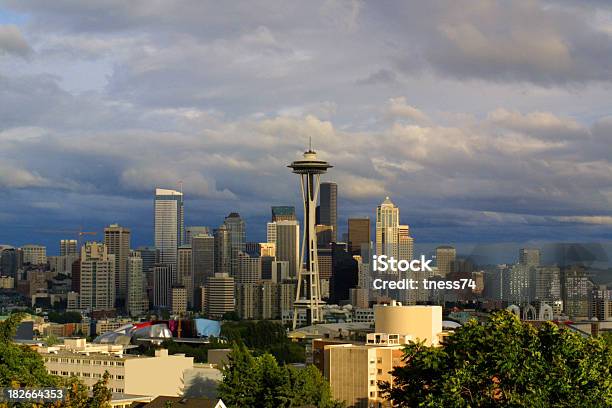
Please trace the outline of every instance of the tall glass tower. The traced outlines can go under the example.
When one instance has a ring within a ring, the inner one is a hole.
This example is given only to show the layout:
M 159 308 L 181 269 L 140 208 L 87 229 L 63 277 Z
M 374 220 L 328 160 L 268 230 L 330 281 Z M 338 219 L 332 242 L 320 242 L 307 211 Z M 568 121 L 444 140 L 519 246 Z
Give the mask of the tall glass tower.
M 155 191 L 155 246 L 159 251 L 159 262 L 170 265 L 173 269 L 173 277 L 176 278 L 178 247 L 184 243 L 184 221 L 183 198 L 183 193 L 178 191 L 158 188 Z
M 304 210 L 304 229 L 301 253 L 300 266 L 297 277 L 298 278 L 293 317 L 293 329 L 297 327 L 299 311 L 306 310 L 306 326 L 323 321 L 321 308 L 322 304 L 317 253 L 317 240 L 315 228 L 316 208 L 320 184 L 320 175 L 326 173 L 328 168 L 333 167 L 328 163 L 317 158 L 315 150 L 310 149 L 304 153 L 302 160 L 296 160 L 288 166 L 295 173 L 300 175 L 300 179 Z

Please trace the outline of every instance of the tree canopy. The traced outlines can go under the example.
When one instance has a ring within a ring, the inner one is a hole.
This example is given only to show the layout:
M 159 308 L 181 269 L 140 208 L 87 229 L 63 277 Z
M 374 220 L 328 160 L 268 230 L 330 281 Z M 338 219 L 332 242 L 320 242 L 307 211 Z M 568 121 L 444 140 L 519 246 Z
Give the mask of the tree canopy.
M 92 396 L 88 396 L 85 386 L 76 378 L 64 378 L 49 374 L 46 369 L 42 358 L 37 352 L 26 346 L 14 343 L 12 339 L 21 320 L 26 316 L 22 313 L 11 314 L 5 321 L 0 322 L 0 387 L 18 388 L 23 387 L 60 387 L 68 389 L 66 400 L 52 406 L 70 408 L 110 408 L 111 394 L 107 387 L 109 377 L 107 371 L 102 379 L 94 385 Z M 39 406 L 34 403 L 29 406 Z M 20 406 L 28 406 L 26 403 Z
M 324 408 L 342 407 L 339 403 L 332 400 L 329 386 L 317 368 L 313 366 L 309 366 L 303 369 L 299 369 L 285 365 L 279 365 L 274 357 L 267 353 L 257 357 L 253 357 L 244 344 L 234 346 L 228 358 L 228 363 L 223 369 L 223 380 L 218 389 L 220 397 L 228 407 L 238 407 L 271 408 L 313 406 Z
M 492 315 L 488 322 L 481 324 L 472 319 L 444 341 L 443 347 L 429 347 L 421 343 L 412 343 L 405 347 L 403 360 L 404 366 L 393 368 L 394 384 L 381 383 L 383 394 L 397 407 L 465 407 L 488 406 L 513 407 L 595 407 L 612 406 L 612 349 L 601 338 L 585 337 L 547 321 L 539 330 L 508 312 L 502 311 Z

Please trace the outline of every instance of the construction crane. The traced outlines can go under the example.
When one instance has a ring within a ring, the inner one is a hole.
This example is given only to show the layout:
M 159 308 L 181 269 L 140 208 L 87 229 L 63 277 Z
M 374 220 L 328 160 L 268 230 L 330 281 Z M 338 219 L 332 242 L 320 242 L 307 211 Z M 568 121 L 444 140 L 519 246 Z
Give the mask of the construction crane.
M 97 232 L 93 231 L 83 231 L 83 227 L 81 225 L 78 230 L 59 230 L 61 229 L 54 230 L 37 230 L 37 232 L 46 233 L 55 233 L 70 234 L 77 237 L 77 251 L 79 252 L 80 250 L 82 237 L 90 235 L 91 236 L 97 235 Z

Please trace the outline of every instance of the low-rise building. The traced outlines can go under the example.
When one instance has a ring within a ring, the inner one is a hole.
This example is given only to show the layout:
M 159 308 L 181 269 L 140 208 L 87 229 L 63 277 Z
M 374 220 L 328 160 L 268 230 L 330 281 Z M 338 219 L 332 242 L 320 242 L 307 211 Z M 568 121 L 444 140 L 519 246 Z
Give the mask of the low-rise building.
M 66 339 L 63 345 L 38 348 L 47 370 L 51 374 L 63 377 L 76 377 L 84 383 L 90 389 L 107 371 L 110 375 L 108 387 L 112 392 L 148 396 L 179 396 L 183 391 L 185 371 L 194 368 L 193 358 L 181 354 L 169 355 L 167 349 L 156 350 L 154 357 L 124 354 L 123 346 L 107 344 L 88 344 L 85 339 Z

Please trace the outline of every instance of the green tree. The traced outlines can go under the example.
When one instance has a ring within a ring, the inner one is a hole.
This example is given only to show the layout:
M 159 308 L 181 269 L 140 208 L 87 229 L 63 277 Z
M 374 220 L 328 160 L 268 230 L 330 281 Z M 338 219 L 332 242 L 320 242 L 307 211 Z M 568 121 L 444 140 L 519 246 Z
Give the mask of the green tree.
M 106 370 L 102 378 L 94 384 L 92 391 L 92 396 L 90 400 L 90 407 L 95 408 L 110 408 L 110 402 L 112 398 L 112 393 L 108 388 L 108 384 L 110 376 Z
M 228 407 L 243 407 L 264 408 L 312 406 L 327 408 L 341 407 L 342 405 L 332 400 L 329 386 L 316 367 L 310 366 L 304 369 L 298 369 L 284 365 L 280 366 L 272 355 L 266 353 L 258 357 L 253 357 L 243 344 L 234 346 L 228 358 L 228 363 L 223 369 L 223 380 L 218 389 L 219 395 Z
M 20 322 L 26 315 L 22 313 L 11 314 L 5 321 L 0 322 L 0 387 L 50 386 L 54 386 L 59 383 L 58 378 L 47 373 L 46 369 L 40 355 L 35 351 L 28 347 L 14 343 L 12 339 Z
M 539 330 L 521 321 L 508 311 L 494 313 L 486 324 L 480 324 L 473 320 L 468 322 L 445 340 L 443 347 L 428 347 L 421 343 L 411 343 L 405 349 L 403 359 L 405 365 L 393 368 L 394 384 L 381 383 L 383 395 L 397 407 L 464 407 L 487 406 L 514 407 L 589 407 L 612 406 L 612 349 L 599 338 L 584 338 L 567 328 L 560 328 L 552 323 L 546 323 Z
M 66 408 L 88 408 L 92 407 L 105 408 L 110 407 L 111 394 L 107 387 L 108 379 L 108 373 L 94 385 L 93 397 L 89 397 L 85 386 L 75 378 L 63 378 L 48 374 L 41 356 L 31 348 L 14 343 L 12 339 L 21 320 L 26 316 L 22 313 L 11 314 L 5 321 L 0 322 L 0 387 L 62 387 L 67 389 L 67 395 L 65 401 L 56 403 L 51 406 Z

